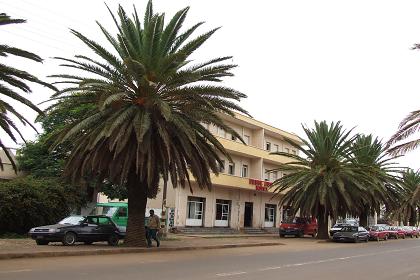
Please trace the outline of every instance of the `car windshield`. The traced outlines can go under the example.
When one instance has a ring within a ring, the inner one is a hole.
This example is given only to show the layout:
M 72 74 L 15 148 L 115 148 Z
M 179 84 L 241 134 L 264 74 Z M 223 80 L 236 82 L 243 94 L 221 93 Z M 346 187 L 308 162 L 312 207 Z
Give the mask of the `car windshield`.
M 60 221 L 58 224 L 62 224 L 75 225 L 79 224 L 83 219 L 84 221 L 84 217 L 80 216 L 69 216 L 71 217 L 67 217 Z
M 113 217 L 113 216 L 118 209 L 118 207 L 110 206 L 97 206 L 92 210 L 91 215 L 104 215 L 109 217 Z
M 379 227 L 377 226 L 371 226 L 370 225 L 369 230 L 374 231 L 378 231 L 379 229 Z
M 335 228 L 341 228 L 345 226 L 346 226 L 350 225 L 348 224 L 338 223 L 340 224 L 336 224 L 332 227 Z
M 358 231 L 358 227 L 352 226 L 344 226 L 341 230 L 341 231 L 346 232 L 356 232 Z
M 301 224 L 305 224 L 307 221 L 307 219 L 306 218 L 298 217 L 289 217 L 285 219 L 285 223 Z

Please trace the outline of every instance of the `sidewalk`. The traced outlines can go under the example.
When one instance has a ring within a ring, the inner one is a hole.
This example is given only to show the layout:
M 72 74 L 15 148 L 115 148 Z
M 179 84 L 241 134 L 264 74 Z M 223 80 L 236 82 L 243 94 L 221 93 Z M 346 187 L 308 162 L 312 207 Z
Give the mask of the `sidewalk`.
M 35 257 L 68 256 L 108 254 L 133 253 L 186 250 L 211 249 L 264 246 L 270 246 L 283 245 L 282 241 L 278 237 L 270 236 L 237 236 L 233 237 L 225 236 L 197 236 L 175 235 L 169 235 L 166 240 L 162 240 L 160 248 L 133 248 L 120 246 L 114 247 L 109 246 L 105 243 L 95 243 L 91 245 L 78 244 L 74 246 L 64 246 L 60 243 L 51 243 L 46 246 L 40 246 L 36 245 L 35 241 L 31 239 L 0 239 L 0 259 L 22 258 Z

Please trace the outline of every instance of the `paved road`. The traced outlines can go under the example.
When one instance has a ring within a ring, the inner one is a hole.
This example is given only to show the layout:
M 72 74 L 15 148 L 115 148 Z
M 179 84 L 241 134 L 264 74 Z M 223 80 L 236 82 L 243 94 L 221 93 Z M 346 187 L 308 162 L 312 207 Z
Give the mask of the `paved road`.
M 292 245 L 254 248 L 243 248 L 231 249 L 139 254 L 75 257 L 5 260 L 0 262 L 0 279 L 39 280 L 70 280 L 83 279 L 96 280 L 121 279 L 128 280 L 137 279 L 181 280 L 232 279 L 248 279 L 317 280 L 378 279 L 382 280 L 391 279 L 420 279 L 420 239 L 410 239 L 352 244 L 308 243 L 308 246 L 296 246 Z

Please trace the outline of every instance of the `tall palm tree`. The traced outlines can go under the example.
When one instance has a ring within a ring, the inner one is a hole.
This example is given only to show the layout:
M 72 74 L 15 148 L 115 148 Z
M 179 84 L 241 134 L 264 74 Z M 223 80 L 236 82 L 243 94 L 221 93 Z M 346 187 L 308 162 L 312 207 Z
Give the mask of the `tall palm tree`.
M 420 131 L 420 110 L 417 110 L 410 113 L 407 117 L 403 119 L 399 125 L 398 130 L 389 140 L 387 143 L 388 152 L 392 155 L 402 155 L 406 153 L 415 149 L 420 146 L 420 139 L 407 140 L 406 139 Z
M 305 145 L 301 146 L 286 139 L 288 143 L 300 151 L 303 156 L 279 152 L 273 153 L 291 158 L 289 162 L 280 166 L 276 171 L 282 171 L 285 175 L 273 183 L 274 190 L 278 193 L 286 192 L 279 203 L 290 207 L 295 213 L 299 210 L 301 215 L 318 217 L 318 239 L 328 239 L 328 217 L 336 218 L 346 216 L 346 214 L 357 214 L 360 209 L 360 201 L 367 189 L 366 184 L 367 180 L 362 171 L 351 162 L 352 143 L 356 136 L 351 136 L 352 130 L 346 131 L 339 122 L 328 125 L 325 121 L 316 122 L 313 129 L 303 126 L 304 131 L 308 140 L 300 139 Z
M 40 80 L 27 72 L 2 63 L 0 63 L 0 134 L 2 135 L 0 138 L 0 148 L 2 148 L 10 161 L 15 171 L 17 170 L 14 160 L 5 145 L 3 137 L 7 135 L 13 141 L 17 143 L 19 136 L 24 142 L 24 139 L 19 129 L 11 116 L 13 116 L 23 124 L 27 124 L 36 130 L 32 124 L 8 102 L 3 98 L 6 97 L 23 104 L 41 114 L 43 113 L 39 108 L 26 98 L 21 95 L 21 93 L 28 93 L 32 92 L 27 82 L 31 82 L 43 85 L 55 90 L 54 87 Z M 42 62 L 42 59 L 36 54 L 18 48 L 12 47 L 4 43 L 0 43 L 0 57 L 7 57 L 11 55 L 24 58 L 38 62 Z M 22 19 L 13 19 L 4 13 L 0 13 L 0 26 L 12 24 L 24 23 L 26 21 Z M 3 164 L 0 157 L 0 169 L 3 170 Z M 16 133 L 18 137 L 15 136 Z
M 351 155 L 353 164 L 362 169 L 366 176 L 370 178 L 368 182 L 368 187 L 363 197 L 361 212 L 359 214 L 359 222 L 361 226 L 368 226 L 368 215 L 372 214 L 376 211 L 379 212 L 380 206 L 385 205 L 388 210 L 397 207 L 397 200 L 402 194 L 402 190 L 400 186 L 400 181 L 398 176 L 401 170 L 392 162 L 393 157 L 387 157 L 386 151 L 380 140 L 379 140 L 371 135 L 358 135 L 352 145 L 352 153 Z
M 73 29 L 73 34 L 89 47 L 97 56 L 78 55 L 75 59 L 57 58 L 65 62 L 63 66 L 78 69 L 81 75 L 64 74 L 56 76 L 69 85 L 55 95 L 59 104 L 68 102 L 95 105 L 85 118 L 65 126 L 59 134 L 55 144 L 70 140 L 74 146 L 65 168 L 65 174 L 75 180 L 82 178 L 86 174 L 96 174 L 100 180 L 127 186 L 128 190 L 129 211 L 126 244 L 130 246 L 145 246 L 144 218 L 147 199 L 156 196 L 160 179 L 166 185 L 169 179 L 174 187 L 189 185 L 193 177 L 200 188 L 211 188 L 210 171 L 217 173 L 221 163 L 220 154 L 228 156 L 224 148 L 203 124 L 214 124 L 241 138 L 236 132 L 224 124 L 220 114 L 234 115 L 235 111 L 247 114 L 236 102 L 247 96 L 235 90 L 219 85 L 223 78 L 232 75 L 231 70 L 236 66 L 226 62 L 232 57 L 217 57 L 201 63 L 193 64 L 191 54 L 210 38 L 217 28 L 191 39 L 192 34 L 202 23 L 196 24 L 181 33 L 181 28 L 188 12 L 188 7 L 179 11 L 165 24 L 165 15 L 155 13 L 149 0 L 142 24 L 135 8 L 133 17 L 129 17 L 120 5 L 117 17 L 110 11 L 117 28 L 117 35 L 113 35 L 98 22 L 99 27 L 109 44 L 109 48 L 88 38 Z
M 419 195 L 420 185 L 420 171 L 415 171 L 411 169 L 408 169 L 403 172 L 402 177 L 402 184 L 404 187 L 405 191 L 403 196 L 400 200 L 400 207 L 394 212 L 394 216 L 398 217 L 400 221 L 402 220 L 405 224 L 416 225 L 418 221 L 418 209 L 420 206 L 420 199 Z

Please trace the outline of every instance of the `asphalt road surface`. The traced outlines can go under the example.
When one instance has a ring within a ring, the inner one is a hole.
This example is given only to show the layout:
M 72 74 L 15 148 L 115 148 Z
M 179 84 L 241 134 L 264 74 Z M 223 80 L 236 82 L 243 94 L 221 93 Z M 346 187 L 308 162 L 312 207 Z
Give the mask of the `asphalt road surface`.
M 240 279 L 253 279 L 312 280 L 321 279 L 348 280 L 373 279 L 377 280 L 396 279 L 420 279 L 420 239 L 408 239 L 352 244 L 311 243 L 307 246 L 302 245 L 293 245 L 265 247 L 175 252 L 156 252 L 145 254 L 129 254 L 98 256 L 68 257 L 4 260 L 0 262 L 0 279 L 17 280 L 74 280 L 79 279 L 100 280 L 119 279 L 130 280 L 134 279 L 157 280 L 196 280 L 217 279 L 221 280 Z

